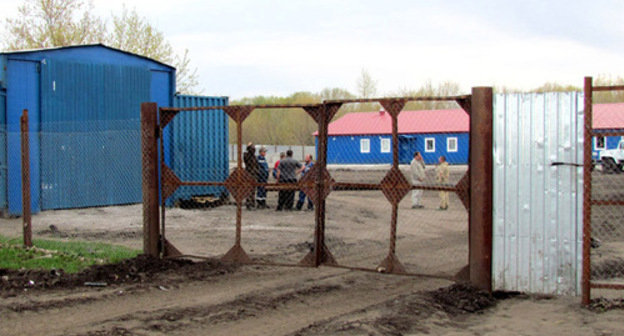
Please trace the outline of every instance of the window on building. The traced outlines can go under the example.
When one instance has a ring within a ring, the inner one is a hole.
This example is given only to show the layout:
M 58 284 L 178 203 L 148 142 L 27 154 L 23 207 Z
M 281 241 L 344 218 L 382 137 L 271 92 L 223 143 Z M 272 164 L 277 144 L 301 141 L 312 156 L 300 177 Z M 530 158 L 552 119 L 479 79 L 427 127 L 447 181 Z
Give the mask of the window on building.
M 391 151 L 391 139 L 387 138 L 382 138 L 380 141 L 380 152 L 383 153 L 390 153 Z
M 606 149 L 606 138 L 603 136 L 599 136 L 595 138 L 595 149 L 598 150 L 602 150 Z
M 450 137 L 448 138 L 447 139 L 447 152 L 457 152 L 458 148 L 457 147 L 457 137 Z
M 370 140 L 368 139 L 361 139 L 360 142 L 360 152 L 363 153 L 370 153 Z
M 425 152 L 435 152 L 435 138 L 425 138 Z

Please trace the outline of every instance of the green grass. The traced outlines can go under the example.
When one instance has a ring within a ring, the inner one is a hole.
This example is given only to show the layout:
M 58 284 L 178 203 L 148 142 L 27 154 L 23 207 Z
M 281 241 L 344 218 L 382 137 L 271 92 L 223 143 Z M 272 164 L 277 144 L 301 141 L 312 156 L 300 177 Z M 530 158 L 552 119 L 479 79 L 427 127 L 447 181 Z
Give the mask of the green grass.
M 95 264 L 115 263 L 125 259 L 132 258 L 138 255 L 141 251 L 131 249 L 124 247 L 102 243 L 84 242 L 66 242 L 34 239 L 33 244 L 34 248 L 28 249 L 23 247 L 21 238 L 11 239 L 0 235 L 0 268 L 13 269 L 39 269 L 43 270 L 62 269 L 68 273 L 75 273 Z

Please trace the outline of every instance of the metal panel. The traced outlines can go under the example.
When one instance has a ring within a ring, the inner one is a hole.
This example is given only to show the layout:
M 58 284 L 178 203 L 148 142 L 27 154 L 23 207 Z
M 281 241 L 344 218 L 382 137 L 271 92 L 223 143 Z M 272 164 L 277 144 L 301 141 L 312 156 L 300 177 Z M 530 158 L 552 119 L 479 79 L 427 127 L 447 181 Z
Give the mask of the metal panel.
M 6 209 L 8 205 L 7 202 L 7 148 L 6 115 L 6 92 L 0 83 L 0 209 Z
M 141 160 L 138 112 L 141 102 L 150 100 L 150 88 L 151 74 L 146 68 L 114 65 L 92 64 L 82 64 L 50 60 L 42 65 L 41 164 L 41 209 L 54 209 L 136 203 L 141 201 Z
M 429 134 L 403 134 L 399 135 L 399 159 L 401 164 L 409 164 L 413 157 L 414 151 L 420 151 L 426 164 L 437 164 L 439 156 L 444 155 L 450 164 L 468 164 L 469 138 L 468 133 L 431 133 Z M 385 135 L 341 135 L 341 136 L 328 136 L 328 155 L 327 159 L 329 164 L 380 164 L 392 162 L 392 152 L 381 153 L 381 139 L 391 139 L 391 136 Z M 447 138 L 456 138 L 457 142 L 457 152 L 447 152 Z M 360 141 L 368 138 L 370 146 L 370 152 L 364 154 L 360 150 Z M 435 151 L 431 152 L 425 151 L 425 139 L 432 138 L 435 144 Z
M 170 157 L 166 157 L 168 164 L 183 181 L 224 181 L 229 175 L 228 140 L 228 117 L 223 110 L 205 110 L 203 111 L 194 111 L 180 112 L 166 128 L 165 132 L 169 129 L 170 138 L 165 138 L 165 152 L 170 153 Z M 215 97 L 176 95 L 174 99 L 174 107 L 228 106 L 228 97 Z M 219 196 L 226 192 L 225 187 L 195 186 L 183 186 L 176 191 L 173 196 L 169 198 L 167 204 L 170 205 L 177 200 L 187 200 L 196 195 L 210 195 Z
M 580 293 L 581 251 L 582 169 L 574 165 L 582 162 L 582 119 L 583 97 L 580 92 L 565 93 L 523 94 L 496 95 L 494 101 L 494 197 L 493 285 L 494 289 L 553 294 L 576 294 Z M 553 161 L 565 164 L 552 165 Z
M 40 104 L 39 99 L 40 89 L 39 62 L 26 61 L 9 59 L 7 63 L 7 97 L 6 101 L 7 109 L 6 113 L 7 131 L 7 151 L 8 177 L 7 190 L 8 210 L 11 215 L 22 215 L 21 163 L 20 118 L 24 109 L 29 109 L 29 127 L 32 133 L 39 129 L 39 118 Z M 30 169 L 31 177 L 31 208 L 33 213 L 39 211 L 40 207 L 39 200 L 40 195 L 39 180 L 39 138 L 31 135 L 30 148 L 31 165 Z

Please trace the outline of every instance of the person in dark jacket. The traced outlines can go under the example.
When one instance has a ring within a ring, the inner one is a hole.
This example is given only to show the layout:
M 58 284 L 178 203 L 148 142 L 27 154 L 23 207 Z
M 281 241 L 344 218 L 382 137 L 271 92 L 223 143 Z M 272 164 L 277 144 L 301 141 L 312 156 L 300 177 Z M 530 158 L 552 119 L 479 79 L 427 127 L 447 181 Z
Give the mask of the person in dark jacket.
M 257 159 L 258 166 L 257 183 L 267 183 L 269 174 L 269 167 L 266 158 L 266 153 L 267 151 L 265 147 L 261 147 Z M 269 207 L 266 204 L 266 195 L 267 197 L 266 187 L 262 186 L 258 186 L 257 191 L 256 199 L 257 203 L 257 208 L 261 209 Z
M 245 166 L 245 170 L 257 181 L 258 171 L 258 164 L 257 159 L 255 155 L 255 147 L 253 143 L 249 142 L 243 157 Z M 255 193 L 251 193 L 246 200 L 246 208 L 249 210 L 255 208 Z
M 292 150 L 288 150 L 286 154 L 286 158 L 282 159 L 278 167 L 277 177 L 279 183 L 296 184 L 297 180 L 296 176 L 298 171 L 302 166 L 302 164 L 294 159 Z M 277 211 L 286 210 L 293 210 L 295 190 L 279 190 Z

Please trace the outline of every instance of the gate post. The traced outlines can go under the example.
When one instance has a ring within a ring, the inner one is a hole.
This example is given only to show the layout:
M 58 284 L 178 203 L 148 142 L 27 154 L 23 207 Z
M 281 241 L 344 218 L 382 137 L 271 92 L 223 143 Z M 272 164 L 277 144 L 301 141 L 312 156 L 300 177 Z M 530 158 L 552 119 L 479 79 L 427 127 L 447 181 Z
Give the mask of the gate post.
M 32 233 L 31 210 L 31 196 L 30 163 L 29 128 L 28 110 L 23 110 L 23 113 L 20 119 L 21 137 L 21 158 L 22 180 L 22 205 L 23 227 L 23 244 L 27 247 L 32 247 Z
M 584 146 L 583 150 L 584 154 L 583 165 L 583 225 L 582 262 L 582 277 L 581 281 L 582 297 L 582 305 L 589 305 L 591 297 L 591 240 L 591 198 L 592 188 L 591 177 L 592 146 L 593 95 L 593 81 L 592 77 L 584 77 Z
M 157 103 L 141 103 L 141 137 L 142 159 L 142 183 L 143 205 L 143 253 L 155 257 L 159 257 L 159 202 L 158 157 L 157 132 Z
M 470 179 L 470 203 L 469 226 L 469 256 L 470 282 L 475 286 L 484 290 L 491 291 L 492 242 L 493 178 L 493 89 L 489 87 L 473 87 L 472 92 L 470 123 L 470 147 L 469 162 L 471 174 Z

